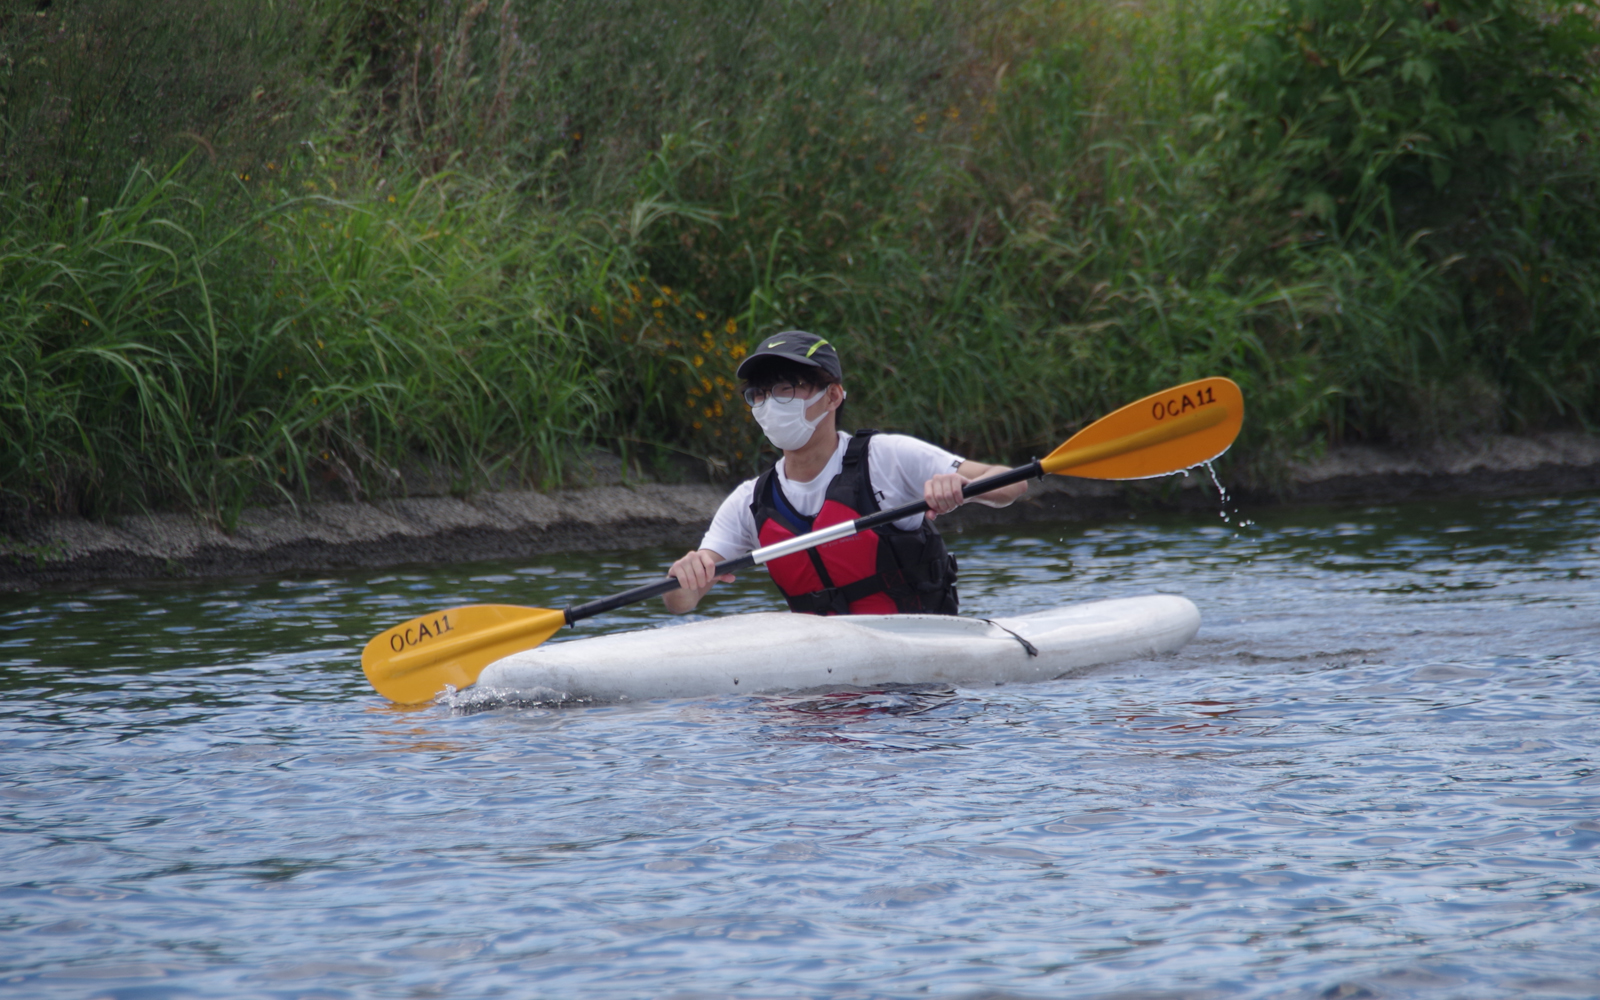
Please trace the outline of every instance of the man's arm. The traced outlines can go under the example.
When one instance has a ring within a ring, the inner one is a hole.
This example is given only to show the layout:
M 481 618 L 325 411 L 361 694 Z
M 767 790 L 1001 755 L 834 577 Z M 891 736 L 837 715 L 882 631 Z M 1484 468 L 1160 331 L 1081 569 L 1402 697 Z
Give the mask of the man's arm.
M 930 508 L 927 517 L 931 520 L 958 507 L 967 501 L 961 494 L 966 484 L 974 480 L 1009 471 L 1009 467 L 964 460 L 955 472 L 936 475 L 927 480 L 924 489 L 924 497 Z M 1027 491 L 1027 481 L 1021 481 L 972 498 L 971 500 L 996 508 L 1008 506 Z
M 668 612 L 675 614 L 683 614 L 693 610 L 716 582 L 732 582 L 736 579 L 732 574 L 714 575 L 715 565 L 725 559 L 722 555 L 711 549 L 692 550 L 675 562 L 666 574 L 679 580 L 681 587 L 662 596 Z
M 749 552 L 760 545 L 750 507 L 755 479 L 742 482 L 721 503 L 706 534 L 701 540 L 702 548 L 691 551 L 675 562 L 668 571 L 668 575 L 680 581 L 680 589 L 662 595 L 667 609 L 672 614 L 682 614 L 693 610 L 715 582 L 733 582 L 733 575 L 713 576 L 714 565 L 730 558 L 736 558 Z

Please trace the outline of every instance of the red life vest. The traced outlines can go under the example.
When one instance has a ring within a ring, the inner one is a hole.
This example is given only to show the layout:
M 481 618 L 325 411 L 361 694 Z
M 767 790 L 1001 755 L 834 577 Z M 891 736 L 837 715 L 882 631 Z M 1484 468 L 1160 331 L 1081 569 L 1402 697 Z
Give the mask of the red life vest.
M 933 524 L 924 519 L 915 530 L 905 531 L 890 524 L 768 562 L 766 566 L 792 611 L 822 615 L 910 613 L 957 614 L 956 563 Z M 774 467 L 756 481 L 751 508 L 762 547 L 880 511 L 871 483 L 867 456 L 872 430 L 855 432 L 846 447 L 841 471 L 827 486 L 823 504 L 815 517 L 802 517 L 783 494 Z

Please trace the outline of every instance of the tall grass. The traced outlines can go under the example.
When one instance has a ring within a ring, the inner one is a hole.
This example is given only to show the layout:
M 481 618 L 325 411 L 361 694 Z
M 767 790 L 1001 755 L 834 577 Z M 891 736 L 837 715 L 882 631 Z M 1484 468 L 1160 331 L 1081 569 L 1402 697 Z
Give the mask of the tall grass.
M 319 88 L 315 62 L 335 36 L 337 6 L 299 0 L 258 3 L 247 0 L 62 0 L 56 3 L 0 0 L 0 184 L 58 212 L 71 212 L 74 199 L 85 196 L 98 203 L 116 196 L 129 169 L 142 160 L 164 161 L 195 149 L 225 168 L 281 153 L 313 121 L 311 100 Z
M 1600 354 L 1592 20 L 1538 0 L 1157 0 L 1111 7 L 1064 2 L 647 4 L 641 0 L 368 0 L 353 6 L 307 1 L 263 9 L 177 4 L 119 47 L 106 24 L 141 24 L 132 6 L 57 4 L 44 19 L 6 7 L 6 52 L 65 53 L 72 43 L 124 75 L 121 101 L 98 122 L 79 113 L 60 78 L 7 62 L 0 306 L 1 487 L 17 506 L 102 513 L 173 502 L 230 523 L 244 502 L 336 482 L 355 496 L 404 492 L 408 468 L 428 467 L 467 491 L 500 474 L 553 483 L 575 449 L 600 444 L 647 457 L 686 453 L 729 475 L 757 468 L 764 446 L 735 398 L 732 370 L 754 336 L 794 325 L 815 330 L 841 346 L 855 422 L 915 432 L 984 459 L 1022 459 L 1124 401 L 1183 378 L 1222 372 L 1242 382 L 1252 409 L 1235 471 L 1270 483 L 1297 457 L 1347 438 L 1413 444 L 1484 431 L 1592 424 L 1600 417 Z M 168 101 L 158 47 L 207 70 Z M 182 15 L 212 50 L 236 55 L 220 61 L 170 33 Z
M 388 176 L 378 192 L 287 192 L 246 175 L 225 195 L 140 169 L 109 206 L 72 217 L 40 218 L 38 207 L 12 202 L 0 254 L 0 358 L 5 433 L 0 459 L 6 490 L 54 508 L 101 513 L 173 501 L 232 523 L 249 499 L 292 498 L 319 481 L 340 483 L 351 496 L 402 490 L 402 465 L 422 463 L 469 489 L 502 465 L 536 481 L 559 477 L 560 458 L 606 423 L 617 393 L 569 306 L 595 282 L 605 283 L 604 253 L 517 211 L 512 200 L 475 189 L 457 205 L 450 176 Z

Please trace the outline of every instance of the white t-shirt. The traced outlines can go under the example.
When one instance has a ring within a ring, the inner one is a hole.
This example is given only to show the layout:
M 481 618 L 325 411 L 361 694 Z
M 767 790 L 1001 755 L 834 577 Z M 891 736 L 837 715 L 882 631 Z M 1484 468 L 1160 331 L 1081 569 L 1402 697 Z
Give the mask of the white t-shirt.
M 906 435 L 873 434 L 868 447 L 868 473 L 880 509 L 888 509 L 923 499 L 925 482 L 936 474 L 955 472 L 965 459 L 939 447 Z M 722 503 L 700 545 L 714 551 L 724 559 L 738 558 L 759 547 L 758 530 L 750 508 L 757 478 L 742 482 Z M 813 518 L 821 509 L 828 484 L 840 473 L 850 434 L 840 430 L 838 446 L 821 473 L 808 482 L 795 482 L 785 475 L 785 459 L 777 461 L 776 472 L 782 493 L 800 515 Z M 893 523 L 902 530 L 914 530 L 925 516 L 921 512 Z

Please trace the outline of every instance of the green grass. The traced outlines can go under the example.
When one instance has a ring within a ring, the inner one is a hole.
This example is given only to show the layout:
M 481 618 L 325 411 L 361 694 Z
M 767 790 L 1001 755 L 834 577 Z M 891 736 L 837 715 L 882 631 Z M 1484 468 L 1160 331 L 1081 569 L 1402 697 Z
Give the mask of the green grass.
M 356 497 L 404 493 L 406 471 L 424 467 L 466 492 L 493 481 L 560 482 L 574 454 L 597 444 L 649 460 L 685 453 L 730 476 L 757 468 L 763 447 L 733 394 L 732 368 L 755 335 L 798 325 L 833 339 L 846 359 L 850 422 L 912 432 L 995 461 L 1041 453 L 1096 416 L 1176 380 L 1223 373 L 1241 382 L 1252 410 L 1230 474 L 1269 484 L 1296 458 L 1343 439 L 1418 444 L 1469 433 L 1593 425 L 1600 417 L 1600 244 L 1590 22 L 1512 0 L 1445 3 L 1437 16 L 1396 0 L 1161 0 L 1117 7 L 1029 2 L 871 4 L 697 3 L 372 0 L 352 6 L 307 1 L 279 6 L 180 4 L 145 24 L 133 4 L 7 5 L 0 21 L 12 58 L 0 76 L 5 132 L 0 191 L 0 489 L 12 509 L 114 513 L 173 504 L 232 524 L 245 502 L 306 497 L 331 486 Z M 122 81 L 116 97 L 87 119 L 59 95 L 86 92 L 95 73 Z M 192 62 L 180 88 L 159 67 Z M 100 38 L 69 61 L 69 38 Z
M 571 315 L 570 303 L 605 281 L 603 253 L 517 209 L 512 199 L 476 190 L 457 201 L 451 177 L 390 177 L 378 192 L 289 194 L 273 183 L 218 193 L 137 169 L 115 201 L 96 213 L 44 221 L 13 203 L 1 252 L 1 388 L 7 432 L 2 455 L 8 491 L 51 507 L 102 514 L 172 501 L 230 524 L 250 499 L 292 499 L 315 481 L 340 482 L 354 496 L 397 491 L 406 462 L 444 469 L 463 490 L 479 483 L 497 466 L 509 466 L 535 482 L 559 478 L 561 459 L 603 427 L 615 406 L 616 380 L 603 377 L 589 338 Z

